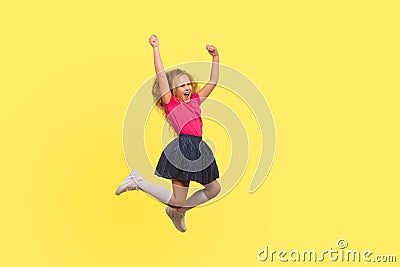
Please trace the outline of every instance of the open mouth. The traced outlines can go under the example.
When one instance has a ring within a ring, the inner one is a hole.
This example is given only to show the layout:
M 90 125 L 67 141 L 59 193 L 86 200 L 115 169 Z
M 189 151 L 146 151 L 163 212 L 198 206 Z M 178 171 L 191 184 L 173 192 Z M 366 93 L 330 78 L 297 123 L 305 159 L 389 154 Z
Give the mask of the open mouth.
M 190 101 L 190 92 L 187 92 L 183 94 L 183 101 L 187 103 Z

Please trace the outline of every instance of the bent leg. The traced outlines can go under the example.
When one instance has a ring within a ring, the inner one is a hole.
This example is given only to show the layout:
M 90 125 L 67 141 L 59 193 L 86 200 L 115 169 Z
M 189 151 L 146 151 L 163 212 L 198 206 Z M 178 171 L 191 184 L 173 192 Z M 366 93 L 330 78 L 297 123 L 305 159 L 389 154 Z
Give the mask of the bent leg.
M 186 199 L 190 182 L 191 181 L 184 181 L 180 180 L 172 179 L 172 183 L 173 193 L 170 199 L 167 204 L 171 207 L 178 208 L 183 207 L 186 201 Z
M 161 202 L 170 206 L 178 208 L 184 206 L 186 199 L 188 191 L 189 181 L 183 181 L 172 179 L 172 184 L 173 192 L 162 186 L 154 184 L 146 180 L 142 179 L 137 179 L 137 183 L 140 189 L 146 193 L 152 196 Z
M 171 191 L 164 187 L 159 185 L 157 185 L 143 179 L 137 179 L 137 183 L 140 189 L 144 192 L 152 196 L 161 202 L 165 204 L 167 204 L 173 195 Z
M 206 202 L 215 197 L 220 193 L 221 187 L 218 181 L 214 179 L 214 181 L 210 183 L 205 185 L 205 188 L 197 191 L 187 199 L 183 207 L 179 209 L 179 212 L 185 212 L 190 209 Z

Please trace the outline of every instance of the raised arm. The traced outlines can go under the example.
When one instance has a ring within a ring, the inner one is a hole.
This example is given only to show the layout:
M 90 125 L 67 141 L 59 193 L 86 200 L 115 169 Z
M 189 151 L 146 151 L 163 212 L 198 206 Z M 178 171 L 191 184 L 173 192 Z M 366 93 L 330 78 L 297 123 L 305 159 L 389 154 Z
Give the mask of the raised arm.
M 218 51 L 216 47 L 212 45 L 206 45 L 206 48 L 210 55 L 212 55 L 212 65 L 209 82 L 198 92 L 200 98 L 202 102 L 208 97 L 215 87 L 217 85 L 219 76 L 219 55 Z
M 155 70 L 157 77 L 162 98 L 162 102 L 165 104 L 169 103 L 171 96 L 171 94 L 169 86 L 167 77 L 164 71 L 164 67 L 161 58 L 159 50 L 159 41 L 157 36 L 155 35 L 151 35 L 149 39 L 149 43 L 153 48 L 154 62 Z

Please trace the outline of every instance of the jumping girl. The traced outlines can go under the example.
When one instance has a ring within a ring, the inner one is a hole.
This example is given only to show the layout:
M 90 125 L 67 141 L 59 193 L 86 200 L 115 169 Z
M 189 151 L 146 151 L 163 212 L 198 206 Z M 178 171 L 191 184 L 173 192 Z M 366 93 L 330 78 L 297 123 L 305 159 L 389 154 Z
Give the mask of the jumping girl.
M 119 195 L 124 192 L 134 190 L 140 190 L 152 196 L 167 205 L 166 212 L 178 230 L 182 232 L 186 232 L 185 215 L 188 210 L 201 204 L 217 196 L 221 189 L 219 182 L 216 180 L 219 176 L 218 168 L 212 152 L 208 146 L 202 139 L 202 123 L 200 106 L 210 94 L 217 84 L 219 73 L 219 56 L 217 48 L 212 45 L 206 45 L 206 49 L 212 57 L 212 64 L 209 82 L 197 92 L 197 83 L 190 74 L 180 69 L 174 69 L 165 73 L 159 50 L 159 41 L 156 35 L 150 35 L 149 42 L 153 49 L 154 61 L 156 76 L 152 90 L 153 98 L 156 106 L 162 110 L 167 121 L 173 128 L 178 135 L 162 152 L 155 171 L 155 175 L 171 180 L 173 192 L 161 186 L 149 182 L 144 179 L 137 169 L 133 170 L 124 181 L 120 184 L 115 193 Z M 186 200 L 190 181 L 194 181 L 203 185 L 203 189 L 197 191 Z

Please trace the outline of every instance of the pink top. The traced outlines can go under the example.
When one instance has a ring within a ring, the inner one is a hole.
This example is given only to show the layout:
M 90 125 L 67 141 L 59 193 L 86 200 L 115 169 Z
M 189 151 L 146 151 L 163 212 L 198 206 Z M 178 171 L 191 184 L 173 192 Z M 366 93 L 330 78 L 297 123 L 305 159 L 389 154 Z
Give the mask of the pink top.
M 198 136 L 202 136 L 202 126 L 201 111 L 200 107 L 201 101 L 197 92 L 191 96 L 191 100 L 187 103 L 179 101 L 172 95 L 168 104 L 163 104 L 167 114 L 168 119 L 170 120 L 173 127 L 175 131 L 179 134 L 186 134 Z

